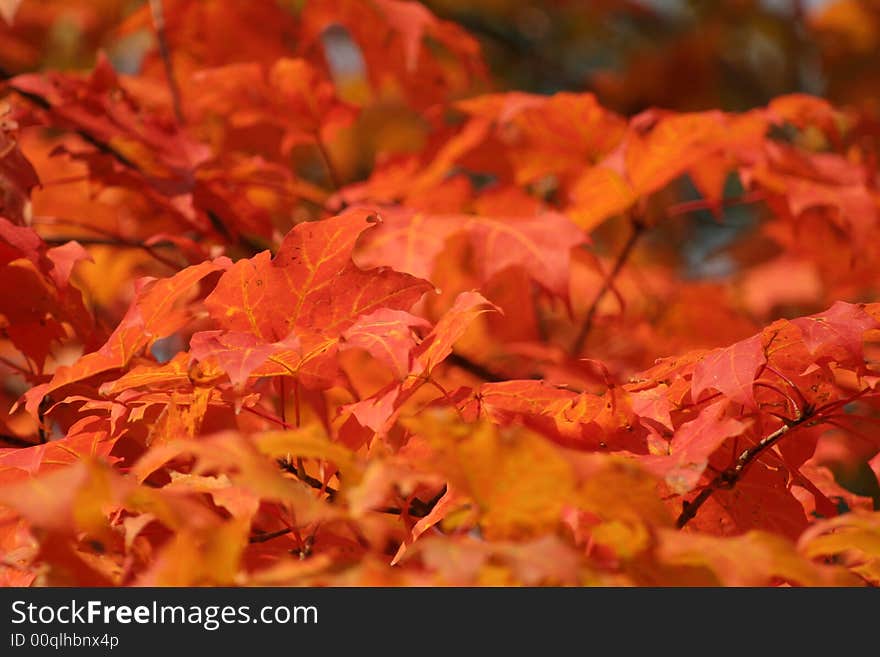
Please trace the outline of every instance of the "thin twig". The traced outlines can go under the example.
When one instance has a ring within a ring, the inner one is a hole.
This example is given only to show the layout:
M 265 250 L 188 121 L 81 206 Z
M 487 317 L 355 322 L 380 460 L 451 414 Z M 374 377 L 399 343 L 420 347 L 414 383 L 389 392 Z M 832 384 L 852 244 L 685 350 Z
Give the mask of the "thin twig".
M 293 531 L 292 527 L 270 532 L 265 532 L 254 534 L 249 537 L 249 543 L 253 544 L 265 542 L 281 536 L 287 535 Z
M 284 457 L 277 461 L 282 470 L 291 474 L 307 485 L 318 490 L 325 492 L 331 501 L 338 494 L 338 490 L 328 486 L 320 480 L 299 469 L 296 465 Z M 429 514 L 446 492 L 445 484 L 440 491 L 428 501 L 424 501 L 418 498 L 414 498 L 409 505 L 408 515 L 420 518 Z M 385 507 L 379 507 L 373 510 L 383 513 L 394 515 L 401 515 L 404 511 L 401 507 L 389 506 Z
M 758 380 L 753 383 L 753 386 L 762 387 L 774 391 L 786 400 L 793 415 L 797 417 L 801 415 L 801 408 L 792 397 L 776 386 L 769 382 L 764 380 Z
M 768 363 L 765 363 L 764 367 L 765 369 L 778 377 L 788 385 L 798 397 L 800 401 L 800 407 L 808 406 L 808 401 L 802 392 L 789 377 Z M 769 350 L 770 345 L 768 344 L 767 349 Z M 774 333 L 774 340 L 776 336 Z
M 34 443 L 9 434 L 0 434 L 0 441 L 19 448 L 25 448 L 38 446 L 41 443 Z
M 178 248 L 174 243 L 164 241 L 149 245 L 142 243 L 123 239 L 78 237 L 60 236 L 62 237 L 44 237 L 43 241 L 50 245 L 64 245 L 71 241 L 75 241 L 84 246 L 95 245 L 102 245 L 113 246 L 119 248 L 127 248 L 143 250 L 154 259 L 158 262 L 175 271 L 180 269 L 181 265 L 167 258 L 156 251 L 157 248 Z
M 456 352 L 452 352 L 446 359 L 447 363 L 464 370 L 483 381 L 495 383 L 505 381 L 506 378 L 492 371 L 485 366 L 470 359 Z
M 242 410 L 246 411 L 263 419 L 278 425 L 286 429 L 292 429 L 294 427 L 285 421 L 278 418 L 267 412 L 261 410 L 257 410 L 255 407 L 243 406 Z
M 764 200 L 765 196 L 763 192 L 748 192 L 740 196 L 723 198 L 718 200 L 712 199 L 699 199 L 691 201 L 680 202 L 669 207 L 666 211 L 667 216 L 676 216 L 693 212 L 708 210 L 715 211 L 725 207 L 755 203 Z
M 149 0 L 150 7 L 153 24 L 156 32 L 160 55 L 163 62 L 166 77 L 172 99 L 174 113 L 179 126 L 184 124 L 180 90 L 173 69 L 172 61 L 167 36 L 162 0 Z
M 33 372 L 26 368 L 17 364 L 10 360 L 0 355 L 0 363 L 5 365 L 11 369 L 16 371 L 22 375 L 26 377 L 33 376 Z
M 82 128 L 78 128 L 71 131 L 100 151 L 111 156 L 124 166 L 144 175 L 140 167 L 108 143 L 102 141 Z M 13 84 L 9 87 L 22 97 L 42 109 L 51 111 L 55 109 L 51 103 L 44 97 L 35 93 L 18 89 Z
M 591 302 L 584 320 L 578 333 L 569 350 L 570 355 L 575 357 L 580 354 L 588 335 L 591 330 L 599 304 L 612 287 L 617 276 L 629 258 L 639 238 L 646 228 L 640 221 L 633 220 L 631 233 L 618 256 L 611 270 L 605 278 L 602 285 Z
M 342 188 L 342 181 L 333 163 L 329 153 L 319 133 L 315 133 L 315 144 L 324 164 L 329 180 L 334 190 L 338 190 Z
M 730 490 L 737 484 L 751 464 L 793 429 L 805 423 L 811 426 L 821 422 L 839 426 L 830 412 L 854 401 L 870 391 L 866 388 L 845 399 L 833 401 L 818 407 L 808 404 L 801 408 L 792 420 L 777 416 L 784 424 L 765 437 L 758 443 L 742 452 L 733 465 L 721 472 L 690 502 L 685 502 L 676 523 L 678 528 L 682 528 L 694 517 L 701 506 L 718 490 Z

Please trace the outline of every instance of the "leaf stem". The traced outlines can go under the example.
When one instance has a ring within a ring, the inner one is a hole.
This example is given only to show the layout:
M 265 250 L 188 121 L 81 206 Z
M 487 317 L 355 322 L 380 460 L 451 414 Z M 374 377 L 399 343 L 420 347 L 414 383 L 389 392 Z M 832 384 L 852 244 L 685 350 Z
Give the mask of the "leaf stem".
M 342 188 L 342 181 L 333 163 L 329 153 L 318 130 L 315 134 L 315 142 L 316 148 L 320 155 L 326 170 L 329 181 L 334 190 L 338 190 Z
M 802 412 L 801 408 L 791 396 L 770 382 L 763 380 L 758 380 L 753 383 L 753 386 L 766 388 L 775 392 L 781 396 L 786 400 L 795 419 L 797 419 L 801 416 Z
M 170 50 L 168 42 L 162 0 L 150 0 L 149 4 L 153 23 L 156 32 L 159 51 L 163 64 L 167 81 L 172 99 L 174 115 L 179 125 L 183 125 L 185 121 L 183 115 L 180 90 L 173 69 Z

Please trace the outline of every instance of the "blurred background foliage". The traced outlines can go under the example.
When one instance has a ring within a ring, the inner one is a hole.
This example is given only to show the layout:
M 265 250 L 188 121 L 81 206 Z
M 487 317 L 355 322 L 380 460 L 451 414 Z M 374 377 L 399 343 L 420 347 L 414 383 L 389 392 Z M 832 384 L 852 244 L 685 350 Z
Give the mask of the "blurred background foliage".
M 653 106 L 686 111 L 718 108 L 735 112 L 762 105 L 779 95 L 798 91 L 825 96 L 836 103 L 856 103 L 877 109 L 880 50 L 880 3 L 876 0 L 632 0 L 550 0 L 542 3 L 511 0 L 430 0 L 426 3 L 440 15 L 460 23 L 481 40 L 486 58 L 496 76 L 506 87 L 549 93 L 564 90 L 594 91 L 605 106 L 628 115 Z
M 431 12 L 464 28 L 476 41 L 489 70 L 483 76 L 476 48 L 463 41 L 434 69 L 419 69 L 415 76 L 398 62 L 395 75 L 375 78 L 395 55 L 368 31 L 370 23 L 357 17 L 375 4 L 366 0 L 266 0 L 260 3 L 231 0 L 163 0 L 170 50 L 186 113 L 199 115 L 206 84 L 223 96 L 218 80 L 205 79 L 201 87 L 192 76 L 205 68 L 252 62 L 271 62 L 281 57 L 303 57 L 330 73 L 338 99 L 357 108 L 356 119 L 341 117 L 324 134 L 325 154 L 306 143 L 278 152 L 274 132 L 243 131 L 234 148 L 286 166 L 311 189 L 299 188 L 292 203 L 257 198 L 258 210 L 272 214 L 272 226 L 282 234 L 294 223 L 317 217 L 329 197 L 341 187 L 368 179 L 380 162 L 421 152 L 431 155 L 456 128 L 431 107 L 448 107 L 457 99 L 492 91 L 521 91 L 548 95 L 561 91 L 594 92 L 602 106 L 630 117 L 653 106 L 678 111 L 722 110 L 737 111 L 764 106 L 780 95 L 802 92 L 823 96 L 858 120 L 852 132 L 865 142 L 862 153 L 876 152 L 880 128 L 880 0 L 423 0 Z M 16 7 L 12 21 L 0 20 L 0 74 L 7 78 L 32 70 L 90 70 L 103 50 L 119 73 L 138 74 L 127 83 L 156 112 L 170 114 L 166 78 L 146 0 L 7 0 L 0 5 Z M 666 250 L 686 279 L 720 279 L 768 256 L 758 240 L 743 241 L 760 226 L 759 207 L 737 205 L 723 209 L 724 221 L 707 211 L 692 211 L 662 225 L 649 236 L 655 255 Z M 610 221 L 592 236 L 597 253 L 614 253 L 614 244 L 625 238 L 627 223 Z M 304 43 L 298 25 L 308 6 L 320 31 L 320 43 Z M 132 240 L 144 239 L 155 228 L 142 220 L 116 230 Z M 700 194 L 682 178 L 671 200 L 695 200 Z M 47 184 L 36 197 L 37 210 L 45 213 L 53 187 Z M 190 128 L 209 143 L 216 136 L 190 116 Z M 724 195 L 734 197 L 743 192 L 732 175 Z M 825 151 L 831 146 L 818 138 L 810 150 Z M 239 97 L 230 87 L 226 101 L 234 104 Z M 345 25 L 331 22 L 336 15 L 349 17 Z M 445 44 L 434 43 L 434 56 Z
M 550 94 L 561 90 L 594 91 L 605 106 L 628 115 L 653 106 L 679 110 L 722 109 L 736 111 L 763 105 L 777 95 L 794 92 L 818 93 L 839 104 L 856 104 L 863 110 L 880 111 L 880 0 L 562 0 L 425 0 L 424 4 L 439 16 L 462 25 L 480 41 L 495 87 Z M 26 0 L 19 6 L 12 25 L 0 23 L 0 66 L 6 76 L 38 69 L 86 68 L 92 64 L 98 48 L 107 50 L 118 69 L 135 72 L 154 37 L 149 29 L 119 32 L 120 21 L 144 5 L 143 0 Z M 277 0 L 295 14 L 306 0 Z

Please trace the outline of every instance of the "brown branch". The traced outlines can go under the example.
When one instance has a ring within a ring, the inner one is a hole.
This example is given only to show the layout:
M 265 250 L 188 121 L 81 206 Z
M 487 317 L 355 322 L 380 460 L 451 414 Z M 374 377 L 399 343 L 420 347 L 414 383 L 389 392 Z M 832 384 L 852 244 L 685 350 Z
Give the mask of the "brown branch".
M 338 493 L 338 490 L 328 486 L 320 480 L 310 475 L 286 458 L 281 458 L 276 461 L 282 470 L 291 474 L 307 485 L 317 490 L 320 490 L 328 495 L 328 499 L 332 501 Z
M 457 352 L 453 352 L 444 360 L 449 364 L 464 370 L 483 381 L 495 383 L 505 381 L 506 378 L 494 372 L 481 364 L 471 360 Z
M 149 4 L 153 23 L 156 33 L 159 50 L 172 99 L 174 113 L 178 124 L 182 125 L 184 121 L 180 90 L 173 69 L 170 50 L 168 43 L 162 0 L 150 0 Z
M 281 458 L 277 461 L 282 470 L 291 474 L 310 487 L 326 493 L 330 501 L 338 494 L 338 490 L 328 486 L 323 482 L 300 469 L 293 463 L 285 458 Z M 427 501 L 416 498 L 411 501 L 408 511 L 409 516 L 421 518 L 429 514 L 446 492 L 445 484 L 436 495 Z M 400 515 L 404 511 L 400 507 L 389 506 L 376 508 L 377 512 L 394 515 Z
M 287 535 L 293 531 L 292 527 L 270 532 L 262 532 L 254 534 L 249 537 L 249 543 L 253 544 L 265 542 L 281 536 Z
M 683 509 L 676 522 L 678 529 L 683 528 L 690 520 L 694 518 L 700 508 L 717 490 L 731 490 L 744 475 L 747 468 L 762 454 L 774 445 L 784 436 L 795 427 L 805 422 L 812 417 L 811 413 L 806 413 L 798 419 L 789 421 L 762 439 L 755 445 L 743 451 L 736 460 L 734 464 L 718 474 L 697 496 L 693 501 L 683 503 Z
M 147 245 L 143 243 L 123 239 L 109 238 L 99 238 L 79 237 L 61 236 L 59 237 L 44 237 L 43 241 L 50 245 L 64 245 L 71 241 L 75 241 L 82 245 L 106 245 L 121 248 L 126 248 L 139 249 L 144 251 L 158 262 L 166 266 L 175 271 L 180 270 L 181 265 L 167 258 L 156 251 L 157 248 L 178 248 L 174 243 L 162 241 L 151 245 Z
M 120 164 L 137 172 L 143 174 L 139 166 L 125 156 L 108 143 L 102 141 L 84 129 L 80 128 L 76 128 L 71 131 L 100 151 L 116 159 Z M 54 109 L 51 103 L 41 95 L 19 89 L 13 84 L 9 87 L 22 97 L 42 109 L 50 111 Z
M 41 444 L 28 441 L 18 437 L 8 434 L 0 434 L 0 441 L 8 444 L 14 447 L 21 448 L 34 447 Z
M 832 412 L 838 408 L 858 399 L 869 392 L 868 387 L 846 398 L 827 403 L 818 407 L 808 404 L 798 411 L 793 420 L 777 416 L 784 424 L 755 445 L 742 452 L 733 465 L 721 472 L 690 502 L 684 502 L 683 509 L 676 522 L 678 528 L 684 527 L 696 514 L 701 506 L 718 490 L 730 490 L 737 484 L 751 464 L 793 429 L 810 421 L 810 426 L 820 423 L 836 424 Z M 795 474 L 803 478 L 799 471 L 794 470 Z M 804 398 L 796 387 L 794 389 Z M 784 459 L 782 463 L 788 466 Z
M 639 238 L 646 228 L 641 222 L 633 219 L 632 224 L 632 231 L 613 265 L 611 270 L 605 278 L 602 285 L 591 302 L 584 320 L 578 333 L 569 350 L 571 356 L 576 357 L 580 354 L 588 335 L 591 330 L 600 302 L 612 288 L 615 280 L 621 270 L 628 260 Z

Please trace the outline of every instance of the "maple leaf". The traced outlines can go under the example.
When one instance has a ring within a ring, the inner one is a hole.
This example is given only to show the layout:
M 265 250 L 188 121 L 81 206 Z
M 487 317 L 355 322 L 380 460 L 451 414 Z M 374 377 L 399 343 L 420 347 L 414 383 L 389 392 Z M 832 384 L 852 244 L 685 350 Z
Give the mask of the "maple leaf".
M 489 94 L 458 102 L 457 106 L 472 116 L 491 120 L 497 124 L 496 131 L 498 138 L 506 147 L 504 153 L 511 161 L 515 182 L 521 185 L 535 183 L 548 175 L 564 180 L 577 175 L 582 171 L 584 162 L 593 162 L 607 154 L 618 144 L 625 131 L 625 120 L 601 106 L 594 95 L 587 93 L 559 93 L 549 96 L 511 92 L 502 94 Z
M 67 283 L 76 262 L 88 259 L 88 255 L 76 241 L 49 249 L 32 228 L 15 225 L 0 216 L 0 272 L 8 288 L 0 298 L 0 313 L 10 325 L 6 329 L 6 334 L 20 351 L 33 360 L 38 369 L 42 369 L 53 344 L 69 337 L 63 323 L 69 323 L 76 335 L 85 342 L 90 336 L 94 322 L 84 306 L 80 291 Z
M 229 268 L 229 259 L 221 258 L 213 262 L 208 261 L 187 268 L 167 279 L 157 280 L 142 279 L 137 295 L 125 316 L 102 347 L 97 351 L 85 355 L 72 365 L 59 367 L 52 379 L 40 392 L 47 394 L 66 385 L 109 370 L 125 367 L 135 354 L 158 339 L 171 334 L 186 323 L 188 313 L 184 310 L 175 308 L 175 303 L 193 293 L 193 288 L 208 275 Z
M 381 215 L 388 218 L 367 239 L 356 257 L 364 265 L 382 263 L 421 277 L 430 277 L 436 261 L 449 238 L 458 233 L 466 234 L 473 251 L 473 257 L 480 279 L 484 283 L 508 267 L 520 267 L 534 280 L 557 297 L 568 301 L 568 274 L 572 248 L 590 241 L 564 214 L 545 212 L 532 217 L 510 217 L 454 215 L 433 215 L 395 209 L 383 210 Z
M 750 153 L 762 144 L 768 121 L 762 113 L 754 112 L 737 115 L 727 115 L 717 111 L 678 114 L 653 110 L 648 110 L 631 119 L 626 133 L 615 148 L 593 167 L 586 169 L 572 187 L 570 213 L 578 224 L 589 230 L 612 215 L 626 210 L 639 198 L 656 192 L 686 172 L 698 171 L 700 182 L 723 179 L 741 152 Z
M 864 333 L 869 329 L 880 327 L 878 321 L 866 313 L 863 306 L 837 301 L 828 311 L 807 317 L 795 319 L 791 322 L 801 330 L 806 345 L 813 357 L 818 361 L 836 357 L 843 363 L 862 363 Z M 841 358 L 841 349 L 845 355 Z
M 385 268 L 376 268 L 365 271 L 356 267 L 350 257 L 359 234 L 375 223 L 375 215 L 367 211 L 354 209 L 336 217 L 295 226 L 286 237 L 273 260 L 266 251 L 251 259 L 239 261 L 223 275 L 205 303 L 218 325 L 227 330 L 248 331 L 264 341 L 280 340 L 294 331 L 311 330 L 329 336 L 338 336 L 361 316 L 382 308 L 406 310 L 431 287 L 426 281 Z
M 672 490 L 678 494 L 684 494 L 695 488 L 709 462 L 709 458 L 721 444 L 730 437 L 740 435 L 746 428 L 745 424 L 731 417 L 724 417 L 729 405 L 725 400 L 703 407 L 696 419 L 681 425 L 670 440 L 668 456 L 658 455 L 642 456 L 638 459 L 650 471 L 663 477 Z
M 276 343 L 261 343 L 252 333 L 227 331 L 203 331 L 193 335 L 190 342 L 190 356 L 201 361 L 213 358 L 217 360 L 220 366 L 229 376 L 230 380 L 235 388 L 242 390 L 252 372 L 274 355 L 299 347 L 299 342 L 295 335 Z
M 692 381 L 692 397 L 697 402 L 705 390 L 713 388 L 725 395 L 728 399 L 754 410 L 757 406 L 754 396 L 753 385 L 757 371 L 766 361 L 762 345 L 762 337 L 757 335 L 728 347 L 715 350 L 705 355 L 695 366 Z
M 401 310 L 382 308 L 360 318 L 342 334 L 343 348 L 361 347 L 365 349 L 375 358 L 388 364 L 400 379 L 411 369 L 410 355 L 417 344 L 417 339 L 412 332 L 413 328 L 431 328 L 431 324 L 426 320 Z
M 43 248 L 44 244 L 38 234 L 31 228 L 23 226 L 17 226 L 4 217 L 0 217 L 0 258 L 0 264 L 6 264 L 21 257 L 25 257 L 37 266 L 41 264 Z
M 800 538 L 797 545 L 799 552 L 812 559 L 820 557 L 836 557 L 844 562 L 851 571 L 874 585 L 880 582 L 880 529 L 880 513 L 862 512 L 857 511 L 834 518 L 823 520 L 807 530 Z
M 0 582 L 17 586 L 462 585 L 837 586 L 880 582 L 875 502 L 880 461 L 872 428 L 880 401 L 880 305 L 876 298 L 878 205 L 876 124 L 867 90 L 876 77 L 861 60 L 878 42 L 867 3 L 840 2 L 808 21 L 830 81 L 827 99 L 792 93 L 742 113 L 711 109 L 719 89 L 710 66 L 698 66 L 687 90 L 671 75 L 727 33 L 716 25 L 698 39 L 677 37 L 620 76 L 593 76 L 599 95 L 565 91 L 547 96 L 515 88 L 503 48 L 491 50 L 497 79 L 489 79 L 474 35 L 416 2 L 381 0 L 237 3 L 204 0 L 145 3 L 123 18 L 117 2 L 25 3 L 0 45 L 11 101 L 0 106 L 0 415 Z M 660 14 L 627 4 L 623 11 L 551 2 L 539 12 L 554 23 L 599 25 L 609 17 L 653 30 Z M 68 71 L 55 70 L 59 4 L 77 17 L 78 35 Z M 108 57 L 96 47 L 157 33 L 130 68 L 125 47 Z M 709 250 L 710 280 L 683 274 L 675 263 L 692 264 Z M 496 24 L 506 12 L 477 7 L 467 24 Z M 7 21 L 19 3 L 0 2 Z M 577 334 L 584 350 L 563 348 Z M 552 60 L 565 38 L 544 53 Z
M 558 523 L 564 505 L 574 499 L 575 479 L 572 466 L 553 449 L 548 441 L 532 433 L 513 430 L 502 433 L 490 424 L 483 423 L 459 432 L 458 440 L 450 441 L 448 434 L 425 428 L 430 433 L 426 436 L 435 449 L 439 467 L 456 489 L 471 495 L 482 511 L 482 530 L 491 538 L 523 538 L 542 533 Z
M 422 108 L 464 92 L 473 81 L 485 78 L 485 68 L 480 56 L 479 43 L 457 24 L 439 19 L 419 3 L 397 0 L 372 0 L 365 2 L 354 0 L 332 1 L 320 0 L 306 4 L 301 16 L 300 48 L 307 53 L 331 25 L 343 26 L 358 45 L 372 86 L 378 93 L 384 84 L 391 84 L 415 107 Z M 427 40 L 443 50 L 447 57 L 427 56 L 422 43 Z M 425 87 L 424 79 L 432 79 L 432 85 Z
M 0 104 L 0 193 L 0 212 L 20 224 L 30 224 L 30 195 L 32 190 L 40 184 L 40 180 L 32 164 L 22 153 L 18 140 L 18 122 L 12 118 L 12 110 L 6 102 Z
M 734 537 L 721 541 L 714 537 L 668 532 L 662 534 L 657 557 L 668 563 L 691 566 L 706 565 L 716 573 L 720 584 L 727 586 L 769 586 L 775 578 L 780 578 L 792 584 L 807 586 L 858 586 L 858 581 L 841 568 L 816 564 L 796 552 L 792 544 L 780 537 L 766 532 L 752 531 L 738 537 Z
M 709 533 L 725 535 L 738 534 L 746 530 L 755 529 L 768 531 L 794 540 L 806 529 L 808 522 L 802 505 L 794 496 L 789 485 L 789 476 L 784 470 L 757 464 L 750 468 L 733 489 L 718 491 L 689 525 Z
M 173 126 L 141 113 L 135 100 L 125 90 L 106 56 L 101 52 L 91 75 L 86 79 L 59 73 L 45 75 L 29 74 L 18 76 L 10 82 L 12 88 L 30 97 L 39 99 L 61 127 L 78 131 L 117 162 L 138 173 L 165 193 L 185 193 L 191 189 L 193 169 L 210 156 L 210 149 L 193 141 Z
M 393 382 L 370 397 L 346 406 L 362 426 L 367 427 L 380 434 L 385 432 L 402 406 L 431 375 L 434 369 L 452 353 L 454 345 L 464 334 L 476 317 L 497 308 L 476 291 L 468 291 L 458 295 L 452 307 L 445 313 L 432 330 L 410 354 L 411 366 L 405 379 L 400 382 Z

